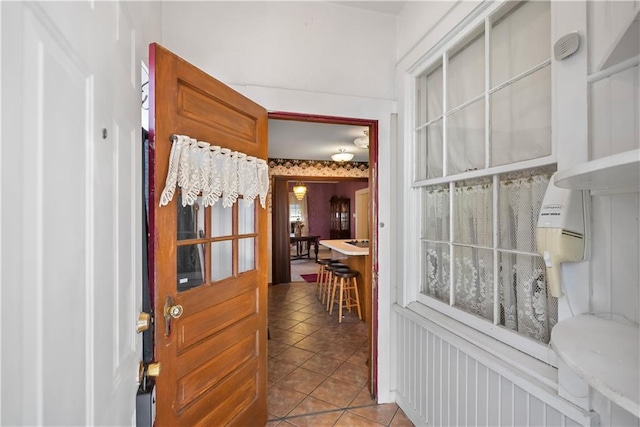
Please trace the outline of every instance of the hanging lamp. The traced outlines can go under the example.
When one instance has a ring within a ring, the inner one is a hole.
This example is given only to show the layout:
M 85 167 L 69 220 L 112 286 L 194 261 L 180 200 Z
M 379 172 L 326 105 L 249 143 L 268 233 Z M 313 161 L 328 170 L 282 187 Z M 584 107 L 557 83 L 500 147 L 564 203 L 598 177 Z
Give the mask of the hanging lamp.
M 306 194 L 307 192 L 307 188 L 303 183 L 299 182 L 293 187 L 293 192 L 297 199 L 298 200 L 302 200 Z
M 352 153 L 348 153 L 345 148 L 340 148 L 338 153 L 331 155 L 331 158 L 333 161 L 340 162 L 350 161 L 354 156 L 354 154 Z

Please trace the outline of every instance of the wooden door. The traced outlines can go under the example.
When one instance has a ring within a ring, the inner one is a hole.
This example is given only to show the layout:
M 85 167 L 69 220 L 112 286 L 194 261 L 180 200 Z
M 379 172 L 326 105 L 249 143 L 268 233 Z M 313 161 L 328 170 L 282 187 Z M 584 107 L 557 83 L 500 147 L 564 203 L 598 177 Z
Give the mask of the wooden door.
M 157 383 L 157 425 L 265 425 L 266 419 L 267 212 L 256 202 L 250 206 L 241 199 L 230 208 L 223 208 L 218 202 L 212 208 L 182 207 L 177 193 L 167 207 L 158 207 L 167 172 L 172 134 L 181 134 L 263 159 L 267 158 L 267 115 L 266 110 L 160 46 L 153 43 L 150 47 L 151 144 L 150 163 L 150 253 L 152 257 L 152 285 L 155 289 L 155 357 L 161 368 Z M 184 309 L 182 316 L 171 320 L 170 335 L 166 335 L 167 324 L 162 314 L 168 296 Z

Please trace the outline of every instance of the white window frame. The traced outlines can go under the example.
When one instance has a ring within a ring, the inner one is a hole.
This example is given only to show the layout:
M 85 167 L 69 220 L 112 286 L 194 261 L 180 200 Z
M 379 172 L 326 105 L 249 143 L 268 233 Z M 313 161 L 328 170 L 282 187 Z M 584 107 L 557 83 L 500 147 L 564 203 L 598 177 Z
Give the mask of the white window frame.
M 500 2 L 486 8 L 469 21 L 452 36 L 438 45 L 408 71 L 406 91 L 406 128 L 410 146 L 412 169 L 410 186 L 413 200 L 408 217 L 416 227 L 422 227 L 422 187 L 437 185 L 449 185 L 450 195 L 454 194 L 456 182 L 477 178 L 491 178 L 494 192 L 498 192 L 499 174 L 542 167 L 552 166 L 557 163 L 557 147 L 556 138 L 551 137 L 551 155 L 498 166 L 490 166 L 490 118 L 490 96 L 495 92 L 532 74 L 545 67 L 551 67 L 551 103 L 555 100 L 554 65 L 551 59 L 552 46 L 549 46 L 549 59 L 495 87 L 491 88 L 491 77 L 489 65 L 491 61 L 491 32 L 494 16 L 501 16 L 514 5 Z M 446 141 L 446 116 L 458 110 L 484 97 L 485 107 L 485 168 L 447 176 L 447 144 L 443 142 L 443 177 L 415 180 L 418 164 L 413 156 L 418 140 L 416 136 L 418 129 L 438 120 L 443 120 L 443 141 Z M 413 240 L 409 245 L 407 267 L 414 274 L 408 274 L 412 288 L 405 292 L 405 302 L 417 301 L 485 334 L 501 341 L 553 366 L 557 366 L 557 360 L 549 345 L 541 343 L 500 326 L 500 316 L 495 314 L 492 322 L 421 293 L 420 289 L 425 266 L 420 258 L 422 241 L 420 232 L 416 238 L 415 231 L 411 236 Z M 448 53 L 457 47 L 478 30 L 484 25 L 485 45 L 485 86 L 483 94 L 465 102 L 449 112 L 446 107 L 447 65 Z M 428 70 L 434 69 L 441 64 L 443 68 L 443 114 L 416 127 L 417 115 L 416 81 Z M 514 252 L 497 247 L 497 198 L 494 194 L 493 254 L 494 272 L 496 268 L 498 249 L 502 252 Z M 494 299 L 499 299 L 498 275 L 494 274 Z M 552 132 L 554 130 L 552 109 Z M 494 312 L 499 305 L 494 304 Z M 551 19 L 553 23 L 553 6 Z M 449 227 L 453 227 L 452 220 Z

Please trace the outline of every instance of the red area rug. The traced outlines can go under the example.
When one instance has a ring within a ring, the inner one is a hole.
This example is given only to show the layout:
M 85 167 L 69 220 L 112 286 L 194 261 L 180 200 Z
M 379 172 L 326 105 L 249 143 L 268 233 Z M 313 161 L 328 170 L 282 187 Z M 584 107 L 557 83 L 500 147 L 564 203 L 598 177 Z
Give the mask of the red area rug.
M 317 281 L 317 274 L 315 273 L 313 274 L 303 274 L 299 275 L 306 281 L 304 282 L 312 283 L 316 283 Z

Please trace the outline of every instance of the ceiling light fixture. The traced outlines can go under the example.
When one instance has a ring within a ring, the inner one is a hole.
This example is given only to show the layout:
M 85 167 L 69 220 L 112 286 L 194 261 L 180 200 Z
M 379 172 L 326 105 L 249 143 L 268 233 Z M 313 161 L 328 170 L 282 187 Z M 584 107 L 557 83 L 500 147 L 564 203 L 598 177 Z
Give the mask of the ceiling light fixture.
M 340 148 L 338 153 L 331 155 L 331 158 L 333 161 L 340 162 L 350 161 L 354 156 L 354 154 L 352 153 L 348 153 L 345 148 Z
M 307 187 L 299 181 L 293 188 L 293 192 L 297 199 L 298 200 L 302 200 L 306 194 L 307 192 Z
M 369 146 L 369 138 L 368 136 L 369 132 L 368 130 L 364 130 L 364 132 L 365 136 L 363 137 L 356 138 L 353 142 L 355 145 L 361 148 L 368 148 Z

